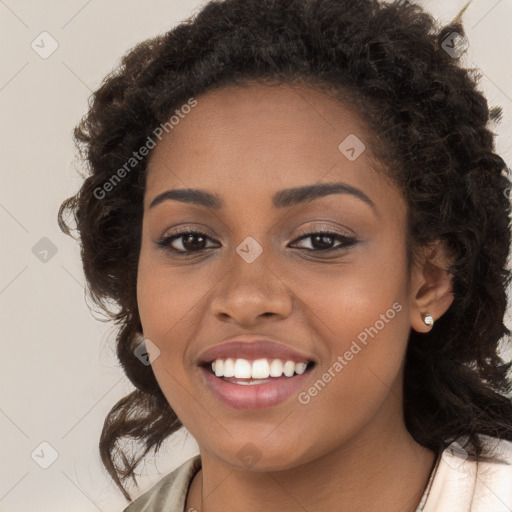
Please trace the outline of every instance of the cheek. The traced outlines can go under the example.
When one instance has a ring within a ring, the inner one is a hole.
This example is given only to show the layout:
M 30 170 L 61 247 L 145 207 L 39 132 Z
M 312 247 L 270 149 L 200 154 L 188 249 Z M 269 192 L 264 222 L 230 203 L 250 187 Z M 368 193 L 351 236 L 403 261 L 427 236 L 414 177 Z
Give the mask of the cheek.
M 179 347 L 179 340 L 183 339 L 180 333 L 187 332 L 189 338 L 194 333 L 190 331 L 192 322 L 197 325 L 192 319 L 197 318 L 198 312 L 207 296 L 208 292 L 215 283 L 206 272 L 199 270 L 198 266 L 191 265 L 173 266 L 162 263 L 161 259 L 154 261 L 142 251 L 139 263 L 137 289 L 137 299 L 139 312 L 145 336 L 164 342 L 171 341 Z
M 327 345 L 338 352 L 330 357 L 335 357 L 341 351 L 348 350 L 347 341 L 359 337 L 362 341 L 369 336 L 368 329 L 374 332 L 376 328 L 381 339 L 394 338 L 400 333 L 407 332 L 407 315 L 403 312 L 407 307 L 407 277 L 405 253 L 381 244 L 377 241 L 364 248 L 359 254 L 350 254 L 337 265 L 298 264 L 294 272 L 287 275 L 292 290 L 301 300 L 297 302 L 305 305 L 300 314 L 308 316 L 308 321 L 321 329 L 322 336 L 332 341 Z
M 152 263 L 142 251 L 139 263 L 137 291 L 138 308 L 145 338 L 150 339 L 159 349 L 159 355 L 152 363 L 152 370 L 159 385 L 167 400 L 182 422 L 188 422 L 188 414 L 193 408 L 190 398 L 184 390 L 189 388 L 185 355 L 188 343 L 198 322 L 193 322 L 194 311 L 204 294 L 204 290 L 178 274 L 175 268 L 168 268 Z
M 410 329 L 405 252 L 395 250 L 380 248 L 374 251 L 368 251 L 364 258 L 358 258 L 323 273 L 316 272 L 314 276 L 306 271 L 299 273 L 294 290 L 302 290 L 305 304 L 302 314 L 308 317 L 306 321 L 328 350 L 316 377 L 321 381 L 314 389 L 304 389 L 303 402 L 316 403 L 315 407 L 329 415 L 344 414 L 342 410 L 332 413 L 332 403 L 344 404 L 343 408 L 354 413 L 354 418 L 361 418 L 375 409 L 388 393 L 400 373 L 404 358 Z
M 165 396 L 182 421 L 186 421 L 194 406 L 190 402 L 190 369 L 197 371 L 190 356 L 190 346 L 198 339 L 204 339 L 203 324 L 208 297 L 218 281 L 207 266 L 166 264 L 160 255 L 152 253 L 143 245 L 139 261 L 137 288 L 137 297 L 139 313 L 143 329 L 144 337 L 150 339 L 160 350 L 159 357 L 152 362 L 153 372 Z

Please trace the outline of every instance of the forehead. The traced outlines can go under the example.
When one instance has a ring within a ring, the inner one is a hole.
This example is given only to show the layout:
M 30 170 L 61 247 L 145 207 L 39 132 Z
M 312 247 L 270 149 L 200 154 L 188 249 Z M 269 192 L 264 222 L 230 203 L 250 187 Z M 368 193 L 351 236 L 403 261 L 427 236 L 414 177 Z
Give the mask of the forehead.
M 148 163 L 145 205 L 146 209 L 154 196 L 170 188 L 199 188 L 208 190 L 243 204 L 249 193 L 252 201 L 270 202 L 270 196 L 278 190 L 321 182 L 345 182 L 374 195 L 385 197 L 390 186 L 375 169 L 375 163 L 371 157 L 371 146 L 366 128 L 360 118 L 341 101 L 309 88 L 285 85 L 271 86 L 253 84 L 246 86 L 227 86 L 196 97 L 197 105 L 179 117 L 179 121 L 162 138 L 153 150 Z

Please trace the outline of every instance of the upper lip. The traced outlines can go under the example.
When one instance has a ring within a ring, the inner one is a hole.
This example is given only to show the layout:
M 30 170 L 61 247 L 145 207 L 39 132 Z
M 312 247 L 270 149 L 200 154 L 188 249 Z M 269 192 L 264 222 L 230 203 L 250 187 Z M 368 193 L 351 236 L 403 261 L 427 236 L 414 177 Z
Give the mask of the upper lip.
M 312 357 L 306 354 L 281 343 L 265 337 L 251 338 L 238 337 L 238 338 L 225 341 L 211 347 L 200 353 L 197 359 L 199 365 L 209 363 L 217 359 L 238 358 L 252 360 L 264 358 L 273 359 L 281 359 L 286 361 L 290 360 L 296 362 L 305 362 L 314 361 Z

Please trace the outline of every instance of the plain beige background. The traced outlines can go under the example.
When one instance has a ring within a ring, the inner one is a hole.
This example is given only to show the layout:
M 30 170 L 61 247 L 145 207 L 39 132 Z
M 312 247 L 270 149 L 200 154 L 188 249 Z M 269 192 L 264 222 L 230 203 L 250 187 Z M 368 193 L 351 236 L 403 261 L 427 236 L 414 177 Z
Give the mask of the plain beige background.
M 103 420 L 111 405 L 132 389 L 117 366 L 113 348 L 114 332 L 111 326 L 94 319 L 85 302 L 82 271 L 77 243 L 60 233 L 55 216 L 62 200 L 77 191 L 81 180 L 75 168 L 72 129 L 86 110 L 88 97 L 131 45 L 165 31 L 196 11 L 203 2 L 196 0 L 108 1 L 90 0 L 0 0 L 1 63 L 0 67 L 1 157 L 0 218 L 1 234 L 0 307 L 3 355 L 0 359 L 1 382 L 0 397 L 0 511 L 7 512 L 120 512 L 127 504 L 101 467 L 97 446 Z M 470 45 L 463 59 L 467 66 L 478 67 L 482 75 L 481 85 L 491 105 L 503 107 L 503 121 L 496 127 L 498 151 L 510 165 L 512 158 L 512 75 L 509 64 L 512 52 L 512 0 L 474 0 L 463 17 Z M 149 458 L 143 466 L 139 494 L 196 452 L 194 440 L 182 432 L 166 443 L 159 459 Z M 466 0 L 425 0 L 421 3 L 444 23 L 454 17 Z

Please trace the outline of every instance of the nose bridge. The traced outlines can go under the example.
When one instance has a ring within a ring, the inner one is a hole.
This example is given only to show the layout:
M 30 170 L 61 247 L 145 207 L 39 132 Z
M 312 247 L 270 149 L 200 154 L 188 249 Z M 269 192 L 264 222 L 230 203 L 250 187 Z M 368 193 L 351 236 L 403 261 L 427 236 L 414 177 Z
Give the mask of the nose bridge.
M 232 257 L 233 277 L 237 283 L 244 284 L 246 281 L 249 285 L 258 287 L 267 285 L 269 274 L 273 275 L 270 269 L 272 258 L 270 254 L 271 248 L 267 241 L 263 241 L 261 237 L 259 242 L 253 236 L 248 236 L 237 246 Z
M 267 240 L 263 240 L 263 235 L 258 236 L 259 241 L 254 236 L 248 236 L 241 241 L 234 249 L 229 262 L 231 269 L 228 275 L 228 279 L 230 288 L 248 289 L 253 291 L 253 294 L 268 291 L 269 286 L 274 288 L 276 283 L 276 270 L 272 271 L 272 262 L 274 259 L 270 253 L 273 250 Z
M 273 313 L 279 316 L 286 316 L 291 310 L 291 302 L 290 291 L 279 275 L 278 269 L 273 267 L 275 260 L 271 253 L 271 244 L 258 242 L 255 237 L 248 236 L 236 247 L 228 260 L 229 270 L 215 290 L 212 305 L 212 312 L 216 315 L 229 316 L 241 322 L 251 323 L 258 315 Z

